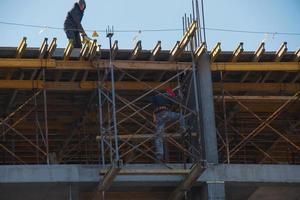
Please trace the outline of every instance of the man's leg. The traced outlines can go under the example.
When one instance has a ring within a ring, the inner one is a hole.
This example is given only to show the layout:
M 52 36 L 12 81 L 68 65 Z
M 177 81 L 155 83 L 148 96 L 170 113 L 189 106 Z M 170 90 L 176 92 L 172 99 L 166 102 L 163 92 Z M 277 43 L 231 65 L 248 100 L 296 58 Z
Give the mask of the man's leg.
M 185 132 L 186 126 L 185 121 L 183 115 L 180 113 L 176 112 L 168 111 L 168 119 L 171 121 L 175 121 L 179 120 L 180 126 Z
M 156 114 L 156 135 L 154 140 L 155 144 L 155 150 L 156 158 L 160 160 L 163 158 L 164 152 L 163 139 L 163 135 L 165 123 L 166 122 L 165 119 L 166 113 L 163 111 Z
M 73 41 L 73 45 L 75 40 L 75 35 L 74 31 L 68 30 L 65 31 L 65 32 L 68 39 Z
M 75 33 L 75 39 L 73 45 L 74 43 L 74 48 L 82 48 L 81 37 L 80 39 L 80 34 L 77 30 Z

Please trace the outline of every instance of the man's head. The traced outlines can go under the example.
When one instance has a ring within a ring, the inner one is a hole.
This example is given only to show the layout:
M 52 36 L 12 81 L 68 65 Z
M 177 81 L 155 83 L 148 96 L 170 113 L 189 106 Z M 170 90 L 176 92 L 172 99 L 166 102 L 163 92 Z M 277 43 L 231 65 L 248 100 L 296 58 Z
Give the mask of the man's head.
M 166 92 L 169 96 L 173 97 L 177 96 L 176 95 L 172 88 L 168 87 L 167 89 L 166 87 Z
M 86 4 L 85 0 L 79 0 L 78 3 L 81 10 L 85 10 L 86 6 Z

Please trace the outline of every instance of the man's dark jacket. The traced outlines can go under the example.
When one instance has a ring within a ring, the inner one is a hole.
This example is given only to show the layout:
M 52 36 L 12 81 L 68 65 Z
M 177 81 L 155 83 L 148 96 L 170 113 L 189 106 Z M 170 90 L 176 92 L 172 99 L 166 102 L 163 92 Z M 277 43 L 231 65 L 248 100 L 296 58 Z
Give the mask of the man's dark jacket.
M 81 11 L 78 3 L 75 3 L 73 8 L 68 12 L 66 19 L 64 23 L 64 27 L 65 31 L 69 30 L 80 31 L 78 32 L 83 32 L 84 30 L 81 24 L 81 20 L 82 20 L 84 14 L 84 10 L 82 11 Z
M 152 97 L 152 100 L 155 108 L 157 108 L 161 106 L 166 106 L 168 107 L 174 105 L 174 102 L 169 99 L 174 97 L 169 96 L 167 93 L 162 93 L 164 94 L 158 94 Z

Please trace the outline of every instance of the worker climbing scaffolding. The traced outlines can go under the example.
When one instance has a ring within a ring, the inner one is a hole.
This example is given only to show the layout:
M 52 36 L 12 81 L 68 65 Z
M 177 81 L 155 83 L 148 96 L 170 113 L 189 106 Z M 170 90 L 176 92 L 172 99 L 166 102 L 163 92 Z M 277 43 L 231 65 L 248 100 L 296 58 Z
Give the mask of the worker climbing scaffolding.
M 81 35 L 83 41 L 88 40 L 90 39 L 87 36 L 81 23 L 82 19 L 84 15 L 84 12 L 86 8 L 86 4 L 85 0 L 79 0 L 79 1 L 75 3 L 73 8 L 68 12 L 66 19 L 64 23 L 64 30 L 69 40 L 72 40 L 74 49 L 75 48 L 82 48 L 82 45 L 80 35 Z
M 175 121 L 179 120 L 180 126 L 180 132 L 183 132 L 182 133 L 186 131 L 186 126 L 185 121 L 183 115 L 179 112 L 175 112 L 171 110 L 171 106 L 174 105 L 175 98 L 179 98 L 173 90 L 172 88 L 166 88 L 166 93 L 155 95 L 153 98 L 153 103 L 155 107 L 153 114 L 154 123 L 156 124 L 156 136 L 154 141 L 155 145 L 155 151 L 156 157 L 158 160 L 162 160 L 164 156 L 163 136 L 164 132 L 165 124 L 170 121 Z

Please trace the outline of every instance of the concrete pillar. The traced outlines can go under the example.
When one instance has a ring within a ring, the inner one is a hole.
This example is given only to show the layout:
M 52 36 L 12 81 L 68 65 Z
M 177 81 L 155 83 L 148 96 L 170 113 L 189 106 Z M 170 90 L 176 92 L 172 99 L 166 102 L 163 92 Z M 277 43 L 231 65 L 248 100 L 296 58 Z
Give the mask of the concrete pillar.
M 199 93 L 198 96 L 199 96 L 200 110 L 202 133 L 202 137 L 205 153 L 205 157 L 208 163 L 218 164 L 218 160 L 217 140 L 216 133 L 215 114 L 214 110 L 213 91 L 212 76 L 210 62 L 210 56 L 206 53 L 198 60 L 197 65 L 197 85 Z
M 69 189 L 68 200 L 77 200 L 81 199 L 79 197 L 79 188 L 78 184 L 69 184 L 69 188 L 67 189 Z
M 191 199 L 194 200 L 224 200 L 226 199 L 225 190 L 225 186 L 224 182 L 207 182 L 205 185 L 200 188 L 196 189 L 198 190 L 193 190 L 192 193 Z

